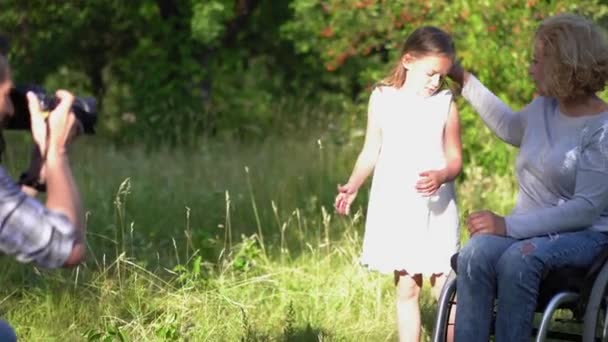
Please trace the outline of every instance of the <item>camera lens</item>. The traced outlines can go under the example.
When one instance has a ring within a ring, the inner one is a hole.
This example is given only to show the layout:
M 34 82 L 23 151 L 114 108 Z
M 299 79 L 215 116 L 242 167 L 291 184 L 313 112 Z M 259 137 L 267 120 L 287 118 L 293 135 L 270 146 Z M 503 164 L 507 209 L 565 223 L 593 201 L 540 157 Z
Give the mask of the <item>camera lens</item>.
M 58 102 L 58 100 L 54 95 L 38 94 L 39 101 L 40 103 L 40 107 L 42 111 L 52 111 L 57 106 Z

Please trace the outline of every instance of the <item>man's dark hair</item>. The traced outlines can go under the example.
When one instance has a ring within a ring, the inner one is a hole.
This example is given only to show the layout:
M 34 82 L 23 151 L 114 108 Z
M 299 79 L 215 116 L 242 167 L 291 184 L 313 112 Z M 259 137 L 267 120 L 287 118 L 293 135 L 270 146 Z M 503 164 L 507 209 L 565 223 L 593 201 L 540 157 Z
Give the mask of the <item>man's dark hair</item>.
M 10 69 L 8 61 L 4 54 L 0 54 L 0 84 L 3 83 L 8 80 L 10 73 Z

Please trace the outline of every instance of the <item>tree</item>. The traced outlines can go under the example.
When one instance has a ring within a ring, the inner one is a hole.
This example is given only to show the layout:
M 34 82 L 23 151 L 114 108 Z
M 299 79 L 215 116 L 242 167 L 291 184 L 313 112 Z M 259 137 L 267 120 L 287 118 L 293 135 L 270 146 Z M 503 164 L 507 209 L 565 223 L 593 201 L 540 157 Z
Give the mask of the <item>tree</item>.
M 434 25 L 442 28 L 454 35 L 459 58 L 464 66 L 472 71 L 501 98 L 510 100 L 512 105 L 517 108 L 528 102 L 533 94 L 533 86 L 527 75 L 534 30 L 543 18 L 560 12 L 578 12 L 592 17 L 597 20 L 608 18 L 608 5 L 600 0 L 592 0 L 582 3 L 573 1 L 557 0 L 540 1 L 530 0 L 523 2 L 519 0 L 475 1 L 460 0 L 450 1 L 433 0 L 421 1 L 412 0 L 398 1 L 375 0 L 293 0 L 290 5 L 295 17 L 283 26 L 284 37 L 292 41 L 301 55 L 310 56 L 312 61 L 322 61 L 326 69 L 325 73 L 335 75 L 329 80 L 334 92 L 347 92 L 357 89 L 353 93 L 355 99 L 359 96 L 360 102 L 365 104 L 371 86 L 383 77 L 399 56 L 402 43 L 409 33 L 421 25 Z M 461 112 L 466 157 L 471 158 L 469 151 L 476 151 L 477 162 L 490 167 L 498 172 L 510 170 L 512 154 L 503 144 L 496 144 L 487 130 L 470 108 L 466 107 Z M 357 125 L 361 126 L 362 116 L 358 115 Z

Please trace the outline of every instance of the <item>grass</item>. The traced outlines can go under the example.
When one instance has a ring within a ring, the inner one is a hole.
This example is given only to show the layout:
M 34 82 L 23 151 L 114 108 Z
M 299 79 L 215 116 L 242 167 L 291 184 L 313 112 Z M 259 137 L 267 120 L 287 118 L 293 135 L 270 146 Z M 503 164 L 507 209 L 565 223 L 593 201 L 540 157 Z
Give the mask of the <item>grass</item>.
M 87 216 L 89 255 L 87 262 L 75 270 L 45 271 L 4 258 L 0 294 L 0 315 L 13 325 L 23 341 L 396 341 L 392 278 L 367 271 L 358 265 L 367 193 L 363 190 L 357 201 L 357 214 L 346 218 L 336 216 L 332 209 L 336 185 L 348 176 L 360 146 L 332 144 L 326 136 L 309 139 L 273 140 L 252 144 L 242 144 L 234 142 L 204 141 L 195 149 L 173 151 L 165 148 L 151 153 L 140 147 L 118 149 L 96 138 L 84 137 L 74 146 L 72 161 L 77 181 L 83 194 Z M 457 184 L 462 215 L 480 207 L 507 210 L 512 201 L 514 191 L 512 178 L 486 175 L 480 167 L 467 165 L 467 178 Z M 5 165 L 13 175 L 25 167 L 27 150 L 20 134 L 11 134 Z M 429 292 L 425 287 L 422 299 L 424 338 L 430 335 L 435 308 Z

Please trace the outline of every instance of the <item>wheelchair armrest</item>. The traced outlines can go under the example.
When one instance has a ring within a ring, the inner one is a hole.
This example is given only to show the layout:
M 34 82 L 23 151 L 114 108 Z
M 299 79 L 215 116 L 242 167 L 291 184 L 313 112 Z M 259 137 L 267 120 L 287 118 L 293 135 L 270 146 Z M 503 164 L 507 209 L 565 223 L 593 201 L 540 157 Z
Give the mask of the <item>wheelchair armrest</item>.
M 451 258 L 450 261 L 451 267 L 457 275 L 457 271 L 458 257 L 459 253 L 455 253 Z

